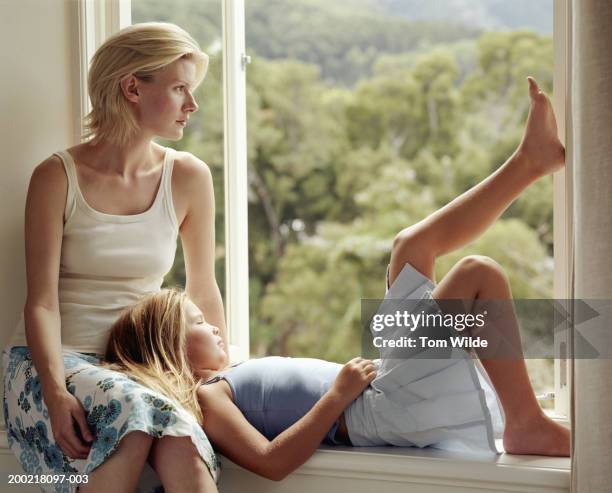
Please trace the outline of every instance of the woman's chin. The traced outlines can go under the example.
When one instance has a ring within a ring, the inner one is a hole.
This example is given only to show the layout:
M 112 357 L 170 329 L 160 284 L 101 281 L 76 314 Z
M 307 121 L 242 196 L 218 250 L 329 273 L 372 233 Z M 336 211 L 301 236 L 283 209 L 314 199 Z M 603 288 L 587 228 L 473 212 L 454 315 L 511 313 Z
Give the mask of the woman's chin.
M 176 127 L 178 128 L 172 131 L 164 132 L 159 132 L 159 134 L 155 137 L 157 137 L 164 140 L 171 141 L 179 141 L 183 138 L 184 132 L 182 127 L 178 126 Z

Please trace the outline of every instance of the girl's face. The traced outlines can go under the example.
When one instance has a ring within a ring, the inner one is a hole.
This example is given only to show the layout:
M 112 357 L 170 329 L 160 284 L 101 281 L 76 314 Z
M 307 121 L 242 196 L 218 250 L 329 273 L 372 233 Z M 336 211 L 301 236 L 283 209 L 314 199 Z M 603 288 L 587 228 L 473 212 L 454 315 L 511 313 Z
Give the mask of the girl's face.
M 132 76 L 125 81 L 126 89 L 130 95 L 129 100 L 135 104 L 136 115 L 141 127 L 141 131 L 146 134 L 170 140 L 180 140 L 190 115 L 199 109 L 192 93 L 196 72 L 195 62 L 187 59 L 179 59 L 165 67 L 154 75 L 153 81 L 147 82 L 139 80 Z
M 216 370 L 221 368 L 225 365 L 226 356 L 223 343 L 219 334 L 220 332 L 218 328 L 207 323 L 202 313 L 199 309 L 191 300 L 187 300 L 186 305 L 187 333 L 187 355 L 191 366 L 193 370 Z

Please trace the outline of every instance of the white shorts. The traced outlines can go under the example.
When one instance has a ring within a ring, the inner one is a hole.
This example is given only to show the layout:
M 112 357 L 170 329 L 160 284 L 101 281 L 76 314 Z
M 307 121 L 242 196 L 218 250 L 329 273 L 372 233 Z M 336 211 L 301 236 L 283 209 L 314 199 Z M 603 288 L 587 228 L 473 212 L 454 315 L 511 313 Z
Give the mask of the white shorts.
M 472 358 L 465 349 L 452 349 L 452 357 L 431 359 L 422 353 L 416 358 L 391 358 L 388 352 L 381 350 L 381 360 L 376 360 L 378 375 L 369 386 L 345 411 L 347 430 L 353 446 L 379 446 L 384 445 L 430 447 L 455 451 L 481 453 L 500 453 L 495 444 L 495 439 L 502 437 L 504 426 L 504 417 L 498 398 L 480 361 Z M 433 282 L 407 263 L 391 287 L 387 285 L 385 300 L 410 300 L 414 309 L 441 310 L 432 298 Z M 383 310 L 384 300 L 379 311 Z

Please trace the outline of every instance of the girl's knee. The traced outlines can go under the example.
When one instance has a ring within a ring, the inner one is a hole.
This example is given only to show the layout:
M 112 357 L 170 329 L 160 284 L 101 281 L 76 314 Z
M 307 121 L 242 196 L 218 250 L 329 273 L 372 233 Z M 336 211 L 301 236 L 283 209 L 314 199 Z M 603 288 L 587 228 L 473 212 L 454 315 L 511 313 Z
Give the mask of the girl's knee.
M 427 277 L 432 280 L 434 275 L 434 264 L 435 258 L 428 244 L 421 238 L 417 234 L 413 229 L 409 227 L 399 232 L 395 237 L 393 241 L 390 264 L 390 283 L 392 283 L 407 262 L 410 265 Z
M 481 255 L 472 255 L 462 258 L 457 264 L 457 268 L 465 275 L 473 276 L 480 281 L 500 281 L 507 282 L 508 280 L 507 276 L 502 266 L 496 261 L 489 257 Z

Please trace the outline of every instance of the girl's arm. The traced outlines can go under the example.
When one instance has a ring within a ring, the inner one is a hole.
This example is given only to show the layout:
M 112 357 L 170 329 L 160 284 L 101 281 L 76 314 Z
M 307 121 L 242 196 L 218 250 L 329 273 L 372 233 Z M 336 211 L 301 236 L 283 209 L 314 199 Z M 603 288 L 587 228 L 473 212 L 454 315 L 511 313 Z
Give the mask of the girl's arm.
M 420 222 L 408 229 L 425 243 L 424 247 L 431 251 L 434 257 L 438 257 L 461 247 L 473 240 L 485 231 L 520 194 L 523 190 L 540 177 L 560 169 L 564 163 L 564 148 L 559 139 L 553 108 L 547 96 L 541 92 L 533 79 L 529 77 L 529 89 L 531 101 L 531 107 L 522 141 L 515 153 L 499 168 L 484 180 Z
M 250 424 L 233 402 L 229 393 L 225 391 L 226 385 L 201 386 L 199 390 L 199 396 L 204 416 L 204 430 L 216 449 L 235 463 L 255 473 L 275 481 L 280 481 L 308 460 L 319 446 L 327 433 L 345 409 L 364 389 L 375 378 L 376 370 L 371 361 L 356 357 L 343 367 L 330 390 L 323 396 L 307 414 L 270 442 Z

